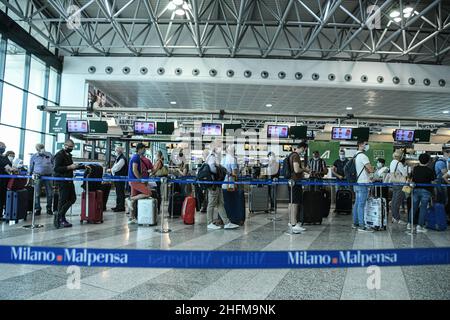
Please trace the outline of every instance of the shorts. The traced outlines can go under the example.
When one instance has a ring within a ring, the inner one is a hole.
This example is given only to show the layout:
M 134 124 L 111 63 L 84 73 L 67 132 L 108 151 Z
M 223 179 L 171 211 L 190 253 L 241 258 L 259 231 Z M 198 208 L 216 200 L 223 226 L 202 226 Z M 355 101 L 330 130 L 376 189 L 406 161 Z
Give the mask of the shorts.
M 129 184 L 131 188 L 131 197 L 133 197 L 139 194 L 144 194 L 150 197 L 151 195 L 151 191 L 148 185 L 142 182 L 129 182 Z
M 300 185 L 294 185 L 292 189 L 292 197 L 293 199 L 291 201 L 291 190 L 289 190 L 289 203 L 297 204 L 301 204 L 302 202 L 302 186 Z

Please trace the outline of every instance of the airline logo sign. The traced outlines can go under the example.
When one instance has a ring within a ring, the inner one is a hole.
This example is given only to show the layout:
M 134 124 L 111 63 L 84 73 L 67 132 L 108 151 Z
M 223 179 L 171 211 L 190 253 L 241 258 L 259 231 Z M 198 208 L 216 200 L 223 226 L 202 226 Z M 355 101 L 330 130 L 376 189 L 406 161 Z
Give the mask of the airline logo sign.
M 59 248 L 51 249 L 40 248 L 20 247 L 11 247 L 11 261 L 18 263 L 47 264 L 76 265 L 97 266 L 97 265 L 124 266 L 128 265 L 128 254 L 124 253 L 102 252 L 93 252 L 86 249 L 57 249 Z
M 337 251 L 330 254 L 320 254 L 310 253 L 306 251 L 298 251 L 296 252 L 288 252 L 288 263 L 295 266 L 318 267 L 357 267 L 364 267 L 372 265 L 388 265 L 390 264 L 395 265 L 398 261 L 397 253 L 363 253 L 360 251 Z

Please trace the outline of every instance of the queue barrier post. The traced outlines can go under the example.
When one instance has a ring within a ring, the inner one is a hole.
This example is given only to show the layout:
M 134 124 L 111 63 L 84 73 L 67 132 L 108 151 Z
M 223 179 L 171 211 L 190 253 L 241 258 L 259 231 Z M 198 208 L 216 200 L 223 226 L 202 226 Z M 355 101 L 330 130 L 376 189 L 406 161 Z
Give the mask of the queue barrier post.
M 411 212 L 409 213 L 410 217 L 410 227 L 411 229 L 406 231 L 407 234 L 411 236 L 411 241 L 413 241 L 413 237 L 416 232 L 414 225 L 414 191 L 415 185 L 414 183 L 410 183 L 409 185 L 411 188 Z M 413 243 L 412 244 L 413 246 Z
M 291 212 L 293 209 L 293 186 L 295 185 L 295 181 L 293 179 L 289 179 L 291 180 L 288 180 L 288 184 L 290 191 L 290 203 L 288 212 L 289 218 L 289 227 L 287 231 L 286 232 L 287 234 L 292 235 L 294 234 L 293 229 L 294 225 L 292 224 L 291 217 Z
M 27 225 L 23 226 L 23 228 L 30 229 L 32 230 L 44 227 L 44 225 L 39 224 L 35 224 L 35 210 L 36 190 L 36 185 L 40 178 L 40 176 L 36 174 L 33 174 L 31 180 L 32 178 L 33 190 L 33 197 L 32 216 L 32 221 L 31 225 Z
M 168 194 L 167 196 L 168 181 L 167 177 L 162 177 L 161 180 L 161 190 L 163 197 L 162 201 L 163 207 L 161 214 L 161 227 L 155 231 L 160 233 L 162 234 L 169 233 L 173 230 L 165 227 L 165 212 L 164 208 L 166 203 L 168 206 Z

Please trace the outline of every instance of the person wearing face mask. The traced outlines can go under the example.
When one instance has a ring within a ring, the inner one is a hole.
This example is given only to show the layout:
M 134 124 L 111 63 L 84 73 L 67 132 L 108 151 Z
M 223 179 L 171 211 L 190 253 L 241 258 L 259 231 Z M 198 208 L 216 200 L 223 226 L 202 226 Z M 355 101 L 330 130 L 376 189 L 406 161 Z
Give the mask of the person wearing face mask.
M 405 194 L 404 194 L 402 186 L 392 186 L 392 200 L 391 204 L 392 216 L 392 223 L 397 223 L 404 226 L 407 223 L 401 220 L 400 212 L 400 208 L 402 205 L 405 198 Z M 401 174 L 401 176 L 406 177 L 408 176 L 408 170 L 406 166 L 402 162 L 405 158 L 404 153 L 400 150 L 396 150 L 393 155 L 393 159 L 390 165 L 390 173 L 394 173 Z
M 267 178 L 272 179 L 277 178 L 279 175 L 280 165 L 278 161 L 277 160 L 275 153 L 271 151 L 268 154 Z M 275 204 L 276 198 L 272 193 L 272 187 L 270 184 L 268 189 L 269 195 L 271 206 L 272 211 L 275 207 Z
M 353 223 L 352 228 L 356 229 L 360 232 L 373 232 L 373 229 L 365 227 L 364 214 L 365 207 L 369 192 L 369 187 L 365 185 L 354 185 L 355 201 L 353 209 Z M 365 153 L 369 150 L 369 144 L 365 141 L 359 141 L 357 145 L 358 146 L 358 150 L 353 159 L 358 177 L 357 178 L 357 184 L 363 184 L 370 183 L 370 178 L 369 174 L 374 172 L 369 159 Z
M 115 162 L 111 170 L 111 174 L 115 177 L 122 178 L 122 179 L 127 177 L 128 166 L 127 162 L 127 157 L 123 153 L 124 149 L 120 146 L 115 147 L 116 158 Z M 116 195 L 116 206 L 111 211 L 117 212 L 121 212 L 125 211 L 125 186 L 126 182 L 122 181 L 115 181 L 114 183 Z
M 151 197 L 151 190 L 148 183 L 133 181 L 129 182 L 131 189 L 131 195 L 129 201 L 127 198 L 128 209 L 129 207 L 130 217 L 128 223 L 131 224 L 137 224 L 137 216 L 135 210 L 135 202 L 140 199 L 149 198 Z M 129 163 L 128 172 L 128 179 L 142 179 L 144 170 L 141 159 L 145 153 L 146 146 L 142 143 L 138 143 L 136 147 L 136 153 L 132 157 Z
M 63 227 L 65 228 L 73 226 L 66 219 L 66 213 L 76 201 L 76 194 L 73 181 L 57 181 L 56 183 L 59 189 L 58 213 L 54 215 L 54 225 L 56 229 Z M 72 156 L 71 154 L 75 145 L 72 139 L 67 139 L 64 144 L 64 148 L 56 153 L 54 159 L 54 170 L 53 175 L 54 177 L 73 178 L 75 170 L 84 168 L 84 166 L 73 163 Z
M 298 217 L 301 213 L 302 195 L 303 192 L 301 184 L 295 184 L 292 189 L 289 193 L 289 220 L 288 227 L 292 228 L 292 232 L 297 234 L 302 232 L 307 230 L 302 227 L 298 221 Z M 294 180 L 295 181 L 301 180 L 304 176 L 305 173 L 309 173 L 310 171 L 306 164 L 306 159 L 302 162 L 301 157 L 306 153 L 308 146 L 305 142 L 300 142 L 294 149 L 294 150 L 288 157 L 291 176 L 285 178 Z
M 346 158 L 345 154 L 345 150 L 340 150 L 339 155 L 339 159 L 336 160 L 333 164 L 333 166 L 331 170 L 334 177 L 336 177 L 337 182 L 344 182 L 345 180 L 344 166 L 350 161 Z M 336 188 L 337 192 L 339 190 L 341 186 L 337 185 Z
M 29 169 L 29 174 L 32 175 L 33 174 L 38 175 L 41 177 L 50 177 L 53 173 L 53 169 L 54 163 L 53 156 L 50 152 L 46 152 L 43 144 L 40 143 L 36 145 L 36 153 L 31 157 Z M 48 180 L 39 179 L 36 183 L 35 188 L 35 193 L 34 197 L 35 201 L 35 215 L 41 215 L 40 192 L 43 184 L 46 190 L 47 202 L 47 207 L 46 205 L 48 215 L 53 215 L 52 209 L 53 199 L 53 185 L 52 181 Z
M 312 158 L 308 161 L 308 165 L 310 170 L 310 177 L 313 178 L 317 179 L 321 179 L 327 174 L 328 170 L 326 163 L 323 159 L 320 158 L 320 154 L 319 151 L 314 151 L 313 154 L 313 158 Z
M 5 155 L 6 145 L 2 142 L 0 142 L 0 175 L 8 175 L 13 173 L 13 170 L 12 163 L 9 158 Z M 0 220 L 3 216 L 3 211 L 5 207 L 6 203 L 7 186 L 9 178 L 0 178 Z

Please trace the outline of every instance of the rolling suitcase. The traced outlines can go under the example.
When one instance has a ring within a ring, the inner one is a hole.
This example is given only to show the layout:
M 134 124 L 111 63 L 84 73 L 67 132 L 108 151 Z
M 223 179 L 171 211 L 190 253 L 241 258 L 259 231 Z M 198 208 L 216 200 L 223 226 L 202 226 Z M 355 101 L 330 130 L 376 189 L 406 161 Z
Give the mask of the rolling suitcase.
M 369 227 L 378 230 L 386 230 L 387 224 L 387 204 L 385 198 L 380 198 L 368 197 L 365 207 L 364 214 L 365 227 Z
M 181 216 L 183 203 L 185 196 L 178 192 L 174 192 L 176 193 L 171 194 L 169 200 L 168 212 L 171 217 L 179 217 Z
M 341 214 L 351 214 L 352 212 L 352 193 L 350 190 L 346 189 L 341 189 L 337 191 L 336 196 L 336 203 L 335 212 Z
M 25 189 L 25 187 L 27 184 L 28 180 L 25 178 L 10 178 L 8 181 L 7 186 L 7 190 L 15 191 Z
M 246 214 L 245 199 L 244 190 L 239 189 L 235 191 L 222 190 L 224 199 L 224 206 L 228 217 L 231 222 L 235 224 L 242 225 L 244 224 L 246 218 Z
M 277 185 L 277 190 L 276 199 L 277 203 L 282 203 L 280 202 L 288 203 L 289 201 L 289 188 L 287 184 L 279 184 L 281 185 Z
M 140 225 L 144 225 L 155 226 L 157 223 L 157 200 L 152 198 L 148 198 L 150 199 L 141 199 L 137 201 L 137 214 L 138 224 Z
M 86 192 L 82 192 L 82 198 L 81 202 L 82 208 L 80 223 L 86 221 L 89 223 L 103 223 L 103 193 L 100 189 L 96 191 L 89 192 L 88 201 L 89 199 L 89 212 L 87 212 L 86 207 Z
M 26 220 L 27 215 L 28 199 L 28 192 L 25 188 L 24 190 L 13 191 L 11 190 L 7 191 L 7 197 L 4 220 L 8 222 L 11 220 L 15 220 L 16 224 L 20 219 Z
M 182 212 L 181 217 L 183 220 L 184 224 L 191 225 L 195 223 L 196 202 L 196 200 L 193 196 L 189 196 L 184 199 L 184 200 L 182 208 Z
M 445 231 L 447 228 L 447 219 L 444 205 L 440 203 L 434 203 L 434 205 L 428 209 L 425 219 L 427 228 L 430 229 L 438 231 Z
M 261 186 L 250 185 L 249 200 L 249 212 L 251 213 L 260 211 L 269 212 L 270 208 L 269 189 L 267 185 Z
M 324 207 L 323 202 L 326 201 L 323 190 L 313 191 L 308 190 L 303 192 L 303 210 L 301 210 L 300 221 L 302 225 L 307 224 L 321 224 L 324 216 Z

